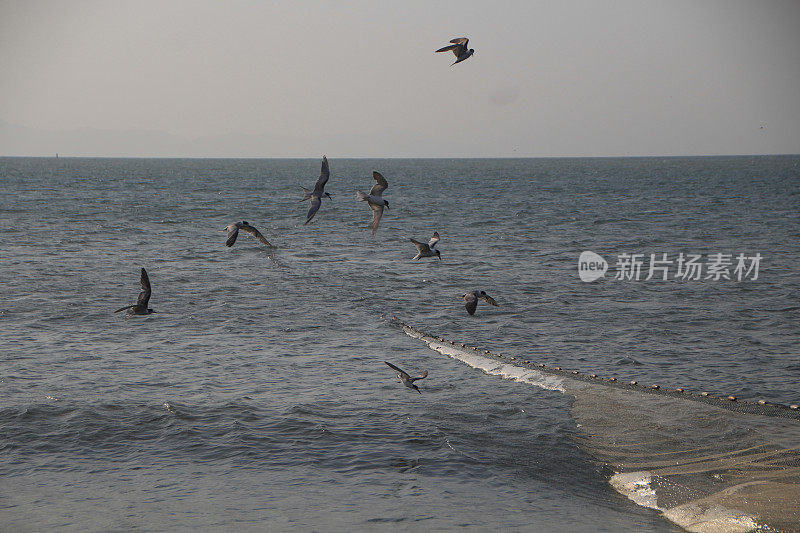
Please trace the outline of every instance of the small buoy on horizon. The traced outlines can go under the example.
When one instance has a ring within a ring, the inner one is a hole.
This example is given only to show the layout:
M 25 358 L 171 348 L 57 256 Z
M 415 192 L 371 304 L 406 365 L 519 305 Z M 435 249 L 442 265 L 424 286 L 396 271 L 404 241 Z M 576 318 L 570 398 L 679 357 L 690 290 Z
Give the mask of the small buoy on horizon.
M 710 396 L 709 395 L 709 393 L 707 392 L 700 392 L 701 396 L 706 397 Z
M 660 389 L 660 386 L 656 384 L 654 384 L 650 386 L 652 387 L 650 388 L 655 389 Z
M 633 380 L 628 383 L 631 385 L 637 385 L 637 381 Z
M 682 388 L 676 388 L 675 390 L 680 393 L 684 392 L 684 389 Z
M 737 397 L 733 395 L 730 395 L 726 398 L 730 401 L 736 401 L 737 399 Z

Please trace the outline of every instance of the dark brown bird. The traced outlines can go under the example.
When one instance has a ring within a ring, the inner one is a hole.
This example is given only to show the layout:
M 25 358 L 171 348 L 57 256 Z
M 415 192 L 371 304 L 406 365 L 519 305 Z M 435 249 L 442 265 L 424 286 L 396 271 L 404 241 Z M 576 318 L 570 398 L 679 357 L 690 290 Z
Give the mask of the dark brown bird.
M 469 58 L 474 54 L 474 49 L 467 49 L 468 38 L 464 37 L 465 38 L 455 38 L 450 41 L 452 44 L 436 50 L 437 53 L 440 52 L 452 51 L 456 57 L 456 61 L 450 66 L 452 66 Z
M 482 299 L 493 306 L 499 306 L 499 304 L 484 291 L 472 290 L 463 295 L 463 299 L 466 301 L 465 305 L 467 312 L 473 316 L 476 310 L 479 298 Z
M 398 372 L 397 376 L 400 381 L 407 387 L 415 390 L 421 394 L 421 392 L 418 387 L 414 383 L 414 381 L 424 379 L 428 374 L 427 370 L 415 377 L 412 377 L 404 371 L 398 367 L 388 362 L 384 361 L 387 365 L 393 369 Z
M 145 269 L 141 267 L 141 275 L 140 279 L 142 290 L 139 295 L 136 304 L 126 306 L 115 311 L 114 313 L 126 310 L 128 315 L 146 315 L 156 312 L 152 309 L 148 308 L 148 305 L 151 294 L 151 287 L 148 275 Z
M 231 247 L 236 242 L 238 235 L 240 229 L 252 235 L 263 244 L 272 247 L 272 246 L 256 228 L 252 226 L 246 221 L 243 221 L 228 225 L 223 231 L 227 231 L 226 247 Z

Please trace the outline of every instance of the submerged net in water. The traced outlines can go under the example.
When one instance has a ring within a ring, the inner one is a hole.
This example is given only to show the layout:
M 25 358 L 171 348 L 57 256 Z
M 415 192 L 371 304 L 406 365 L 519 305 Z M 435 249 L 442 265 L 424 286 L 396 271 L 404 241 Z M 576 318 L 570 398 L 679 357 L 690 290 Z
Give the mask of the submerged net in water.
M 614 380 L 543 365 L 470 347 L 428 334 L 398 322 L 408 335 L 426 342 L 431 349 L 490 373 L 574 396 L 571 413 L 580 431 L 579 443 L 587 452 L 610 466 L 615 472 L 610 481 L 614 488 L 638 504 L 661 511 L 666 518 L 692 532 L 800 531 L 800 410 L 793 406 L 741 401 L 732 397 L 722 398 Z

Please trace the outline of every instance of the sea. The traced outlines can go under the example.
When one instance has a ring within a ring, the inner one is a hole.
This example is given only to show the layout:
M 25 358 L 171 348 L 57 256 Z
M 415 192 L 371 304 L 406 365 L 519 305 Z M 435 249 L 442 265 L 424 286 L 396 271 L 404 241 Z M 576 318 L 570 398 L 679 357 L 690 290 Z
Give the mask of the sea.
M 575 420 L 571 394 L 490 373 L 431 349 L 396 325 L 398 320 L 436 336 L 520 360 L 672 389 L 788 406 L 800 401 L 800 156 L 488 159 L 347 159 L 328 154 L 331 172 L 321 209 L 307 226 L 301 187 L 313 188 L 320 171 L 321 155 L 307 159 L 212 159 L 0 158 L 0 531 L 399 531 L 660 532 L 683 531 L 657 509 L 637 504 L 609 483 L 617 469 L 581 443 L 584 421 Z M 373 170 L 386 177 L 388 206 L 374 236 L 368 204 L 356 200 L 356 190 L 370 191 Z M 623 437 L 638 421 L 637 408 L 597 401 L 595 407 L 617 421 L 604 430 Z M 137 301 L 141 267 L 150 274 L 152 315 L 129 317 L 114 310 Z M 243 232 L 231 248 L 225 246 L 227 224 L 247 220 L 275 247 L 270 248 Z M 441 258 L 413 259 L 417 251 L 410 239 L 426 242 L 438 231 Z M 463 294 L 483 289 L 499 306 L 480 301 L 474 316 L 467 314 Z M 413 375 L 426 371 L 417 391 L 404 387 L 386 361 Z M 578 258 L 591 251 L 592 265 Z M 687 414 L 700 404 L 685 401 Z M 584 282 L 581 273 L 600 276 Z

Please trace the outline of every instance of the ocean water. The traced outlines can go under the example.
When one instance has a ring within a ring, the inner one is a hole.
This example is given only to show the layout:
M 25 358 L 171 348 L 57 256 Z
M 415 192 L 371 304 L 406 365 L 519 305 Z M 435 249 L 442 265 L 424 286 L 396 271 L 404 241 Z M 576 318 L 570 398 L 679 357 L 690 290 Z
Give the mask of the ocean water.
M 635 504 L 608 483 L 615 470 L 582 446 L 570 395 L 483 372 L 429 349 L 392 324 L 391 316 L 440 336 L 531 361 L 673 388 L 785 404 L 800 404 L 800 157 L 569 159 L 339 159 L 328 153 L 331 169 L 327 198 L 311 224 L 303 226 L 309 202 L 300 203 L 300 186 L 313 187 L 321 160 L 0 158 L 0 392 L 0 531 L 202 530 L 206 531 L 367 530 L 678 531 L 661 513 Z M 732 254 L 731 279 L 672 279 L 646 279 L 650 253 L 676 260 L 679 254 Z M 370 211 L 354 192 L 371 188 L 373 169 L 387 177 L 389 207 L 375 236 L 369 232 Z M 136 301 L 141 266 L 150 273 L 153 315 L 128 318 L 113 310 Z M 232 248 L 225 248 L 224 226 L 243 219 L 257 227 L 277 247 L 271 252 L 244 233 Z M 578 256 L 587 249 L 601 255 L 611 267 L 603 279 L 586 284 L 578 278 Z M 641 279 L 613 279 L 620 254 L 644 254 L 645 266 Z M 442 259 L 411 260 L 416 251 L 409 238 L 425 241 L 438 230 Z M 384 360 L 414 373 L 428 370 L 419 394 L 402 386 Z M 475 316 L 467 316 L 461 294 L 482 288 L 501 305 L 495 308 L 480 301 Z M 733 271 L 737 255 L 761 256 L 758 273 L 737 282 Z M 607 407 L 621 425 L 637 419 L 633 408 Z

